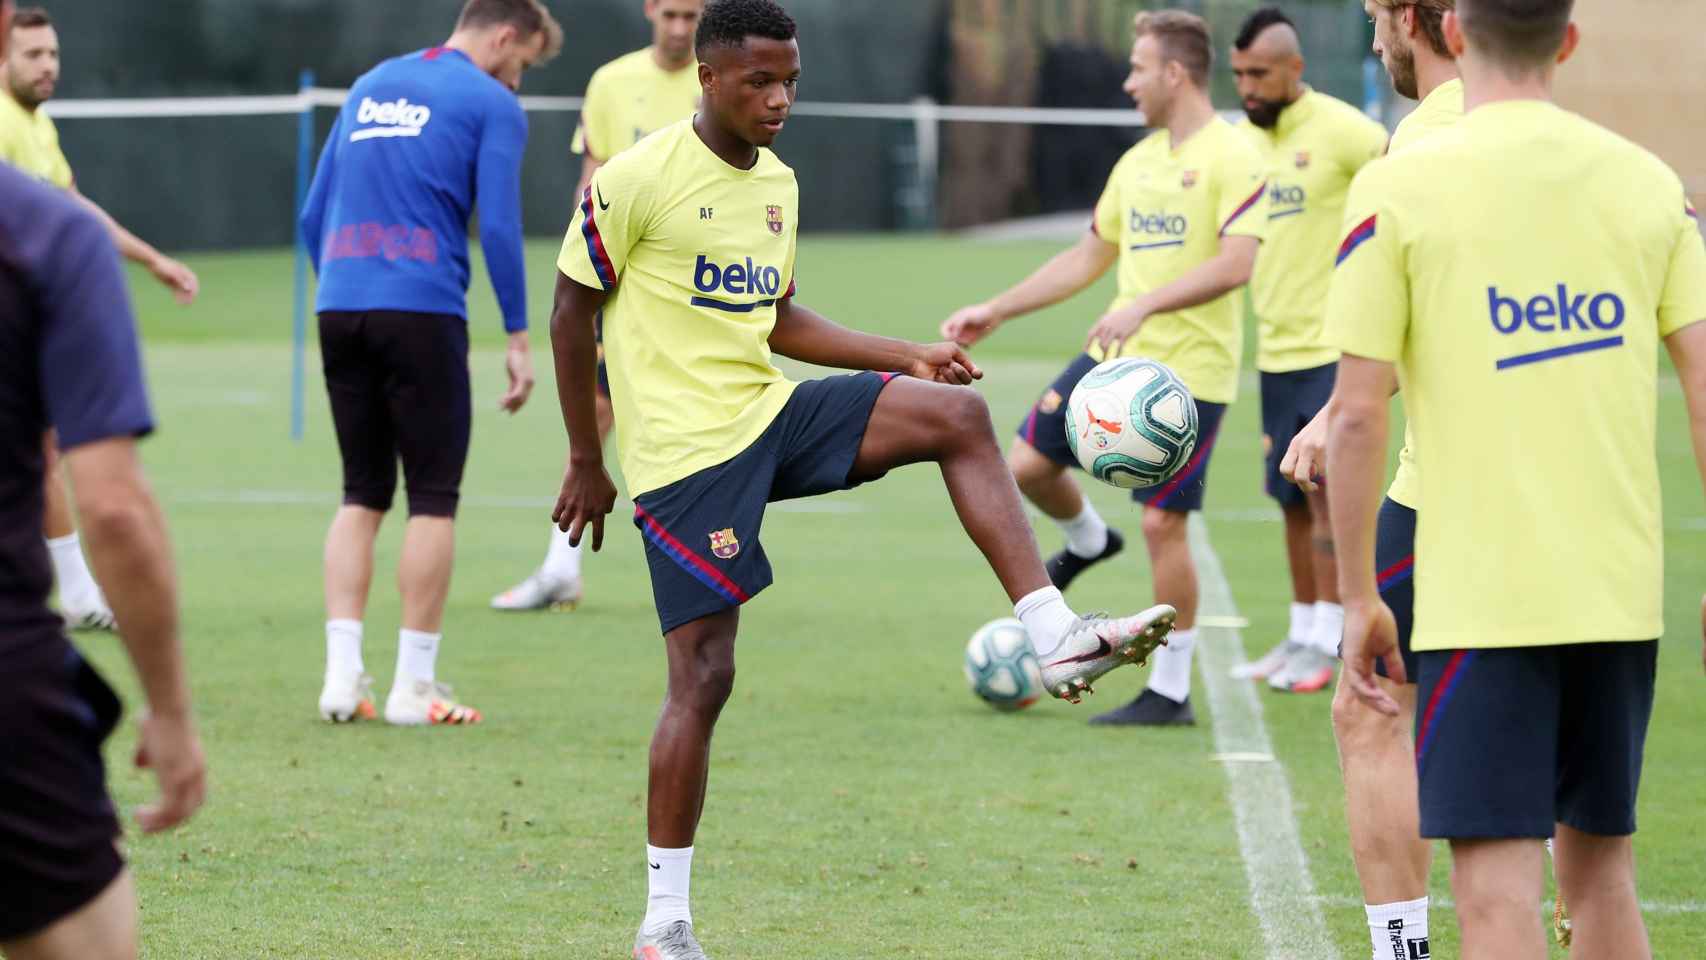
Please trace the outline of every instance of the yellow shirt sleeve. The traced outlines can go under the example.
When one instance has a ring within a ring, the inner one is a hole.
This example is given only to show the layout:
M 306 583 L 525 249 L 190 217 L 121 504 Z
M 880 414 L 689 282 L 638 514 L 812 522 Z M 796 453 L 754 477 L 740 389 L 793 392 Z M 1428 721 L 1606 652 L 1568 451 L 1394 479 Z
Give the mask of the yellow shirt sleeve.
M 1374 199 L 1383 188 L 1384 178 L 1371 178 L 1366 171 L 1354 181 L 1346 207 L 1343 235 L 1329 292 L 1324 326 L 1327 341 L 1347 354 L 1393 363 L 1399 361 L 1410 321 L 1410 297 L 1404 261 L 1389 210 L 1380 207 Z
M 1220 236 L 1245 236 L 1263 239 L 1266 231 L 1266 206 L 1262 203 L 1267 189 L 1265 168 L 1260 155 L 1246 143 L 1239 144 L 1246 149 L 1224 152 L 1221 158 L 1216 212 Z
M 1341 153 L 1340 161 L 1343 169 L 1353 176 L 1368 164 L 1387 152 L 1388 135 L 1384 127 L 1372 120 L 1357 122 L 1351 124 L 1346 136 L 1338 141 Z
M 1666 337 L 1691 324 L 1706 319 L 1706 240 L 1700 232 L 1698 213 L 1684 200 L 1686 210 L 1672 255 L 1659 310 L 1659 336 Z
M 1121 243 L 1121 230 L 1124 213 L 1124 205 L 1119 188 L 1125 163 L 1123 158 L 1115 166 L 1096 205 L 1091 227 L 1092 232 L 1106 242 L 1117 245 Z
M 585 286 L 610 292 L 616 289 L 630 253 L 645 234 L 645 225 L 650 206 L 651 179 L 635 175 L 632 164 L 607 164 L 599 168 L 585 193 L 568 230 L 558 261 L 558 268 L 566 276 Z

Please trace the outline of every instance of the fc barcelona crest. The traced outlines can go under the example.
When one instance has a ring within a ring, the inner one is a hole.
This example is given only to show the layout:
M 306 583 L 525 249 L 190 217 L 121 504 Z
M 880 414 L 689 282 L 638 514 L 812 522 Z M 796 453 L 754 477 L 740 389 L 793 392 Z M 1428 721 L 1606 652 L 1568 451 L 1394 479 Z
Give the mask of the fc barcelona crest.
M 726 560 L 732 559 L 740 553 L 740 545 L 732 527 L 723 530 L 710 533 L 709 537 L 712 554 L 719 559 Z
M 1308 168 L 1311 159 L 1309 151 L 1304 150 L 1296 152 L 1295 161 L 1296 168 L 1300 170 Z
M 783 210 L 780 205 L 768 205 L 766 210 L 767 224 L 770 231 L 775 235 L 781 235 L 784 227 Z
M 1194 170 L 1185 170 L 1182 176 L 1182 188 L 1186 189 L 1190 189 L 1197 183 L 1199 175 L 1198 171 Z

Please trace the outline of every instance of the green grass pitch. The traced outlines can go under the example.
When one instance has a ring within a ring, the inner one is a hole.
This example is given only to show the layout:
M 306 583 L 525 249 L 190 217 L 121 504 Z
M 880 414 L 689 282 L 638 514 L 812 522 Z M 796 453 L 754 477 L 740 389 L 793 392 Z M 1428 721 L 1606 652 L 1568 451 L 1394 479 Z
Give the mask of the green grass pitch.
M 168 511 L 181 571 L 185 636 L 211 769 L 212 798 L 193 824 L 169 836 L 128 839 L 143 901 L 145 955 L 158 958 L 623 958 L 644 906 L 644 758 L 663 683 L 663 660 L 639 538 L 620 504 L 600 555 L 587 555 L 588 601 L 575 614 L 496 615 L 485 602 L 539 562 L 564 453 L 544 330 L 556 244 L 529 247 L 538 394 L 517 418 L 500 415 L 500 330 L 481 268 L 476 264 L 473 367 L 477 408 L 440 673 L 489 718 L 475 730 L 324 726 L 314 710 L 323 659 L 319 550 L 338 492 L 337 454 L 313 352 L 310 356 L 306 442 L 288 441 L 290 258 L 284 253 L 189 257 L 203 278 L 202 303 L 180 310 L 144 276 L 133 275 L 160 432 L 144 446 L 151 478 Z M 696 926 L 716 958 L 1188 957 L 1233 960 L 1265 956 L 1199 677 L 1198 728 L 1137 733 L 1089 729 L 1082 721 L 1137 691 L 1141 671 L 1115 673 L 1084 707 L 1048 702 L 1017 716 L 997 715 L 967 693 L 958 664 L 967 635 L 1010 607 L 955 521 L 935 470 L 914 466 L 871 486 L 769 516 L 764 534 L 779 580 L 744 613 L 737 691 L 719 729 L 694 885 Z M 1666 497 L 1668 623 L 1636 845 L 1657 956 L 1706 956 L 1706 828 L 1698 814 L 1706 777 L 1698 739 L 1706 724 L 1696 606 L 1706 579 L 1706 518 L 1675 378 L 1665 375 L 1659 428 Z M 1053 244 L 808 236 L 801 246 L 800 297 L 848 326 L 927 339 L 951 308 L 989 294 L 1054 251 Z M 1267 725 L 1293 793 L 1300 837 L 1331 940 L 1346 960 L 1366 957 L 1369 946 L 1347 843 L 1326 695 L 1287 697 L 1260 692 Z M 1262 495 L 1257 399 L 1250 374 L 1214 458 L 1207 522 L 1256 655 L 1283 632 L 1288 599 L 1278 514 Z M 1015 324 L 975 353 L 989 374 L 983 384 L 1002 436 L 1075 349 L 1110 292 L 1105 285 L 1063 307 Z M 364 653 L 381 695 L 391 680 L 398 612 L 392 575 L 401 525 L 393 518 L 384 531 Z M 1150 602 L 1145 561 L 1127 558 L 1087 575 L 1071 599 L 1081 609 L 1133 610 Z M 147 798 L 151 782 L 127 766 L 134 728 L 127 723 L 109 746 L 113 790 L 127 810 Z M 139 694 L 113 638 L 85 633 L 77 639 L 137 709 Z M 1136 515 L 1119 491 L 1096 487 L 1094 501 L 1132 537 Z M 1434 910 L 1435 956 L 1456 956 L 1455 915 Z M 1431 892 L 1449 898 L 1446 857 L 1439 857 Z

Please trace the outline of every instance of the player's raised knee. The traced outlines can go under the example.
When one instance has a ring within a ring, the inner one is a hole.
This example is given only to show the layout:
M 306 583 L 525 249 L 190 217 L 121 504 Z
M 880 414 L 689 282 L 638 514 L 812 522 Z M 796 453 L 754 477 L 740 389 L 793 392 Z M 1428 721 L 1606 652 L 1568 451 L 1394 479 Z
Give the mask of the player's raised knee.
M 1188 514 L 1153 508 L 1144 511 L 1141 523 L 1142 532 L 1146 539 L 1152 541 L 1184 536 L 1187 528 Z

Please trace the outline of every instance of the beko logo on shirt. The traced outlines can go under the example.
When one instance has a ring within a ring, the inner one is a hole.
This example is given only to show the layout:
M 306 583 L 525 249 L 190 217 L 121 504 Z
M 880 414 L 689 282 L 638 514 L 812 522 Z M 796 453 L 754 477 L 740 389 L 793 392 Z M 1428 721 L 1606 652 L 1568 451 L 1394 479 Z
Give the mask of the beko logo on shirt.
M 1164 213 L 1149 213 L 1133 208 L 1130 212 L 1130 233 L 1149 236 L 1183 237 L 1188 229 L 1188 221 L 1184 216 Z
M 369 97 L 364 97 L 359 105 L 356 117 L 357 124 L 373 124 L 354 131 L 350 136 L 350 143 L 374 138 L 419 137 L 431 118 L 432 112 L 426 105 L 410 103 L 406 98 L 380 103 Z
M 697 257 L 694 279 L 695 288 L 703 293 L 754 294 L 770 297 L 777 297 L 781 291 L 779 268 L 755 265 L 751 257 L 745 258 L 744 263 L 733 263 L 722 267 L 701 254 Z
M 1565 283 L 1556 284 L 1556 297 L 1550 291 L 1524 299 L 1503 295 L 1495 285 L 1487 289 L 1490 318 L 1493 326 L 1501 334 L 1514 334 L 1525 325 L 1532 330 L 1543 333 L 1598 330 L 1609 331 L 1621 326 L 1626 316 L 1625 302 L 1614 293 L 1572 294 Z
M 1300 185 L 1283 186 L 1279 184 L 1275 184 L 1270 187 L 1268 194 L 1271 207 L 1270 218 L 1276 218 L 1302 212 L 1306 202 L 1306 190 Z

